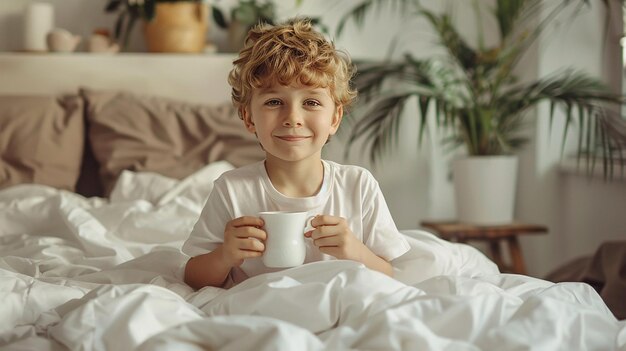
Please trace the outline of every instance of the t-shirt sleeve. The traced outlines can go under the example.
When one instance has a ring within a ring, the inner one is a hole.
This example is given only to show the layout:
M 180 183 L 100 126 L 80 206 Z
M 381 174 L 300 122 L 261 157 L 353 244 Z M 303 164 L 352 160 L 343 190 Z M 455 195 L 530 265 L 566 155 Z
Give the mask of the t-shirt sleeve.
M 363 216 L 364 242 L 369 249 L 378 256 L 390 261 L 400 256 L 409 251 L 410 247 L 408 242 L 398 230 L 392 217 L 378 183 L 371 174 L 367 173 L 367 175 L 363 181 Z
M 195 224 L 191 232 L 189 237 L 182 246 L 182 252 L 191 257 L 210 252 L 214 250 L 223 243 L 225 226 L 232 216 L 228 208 L 228 200 L 225 195 L 223 182 L 218 179 L 205 204 L 199 218 Z

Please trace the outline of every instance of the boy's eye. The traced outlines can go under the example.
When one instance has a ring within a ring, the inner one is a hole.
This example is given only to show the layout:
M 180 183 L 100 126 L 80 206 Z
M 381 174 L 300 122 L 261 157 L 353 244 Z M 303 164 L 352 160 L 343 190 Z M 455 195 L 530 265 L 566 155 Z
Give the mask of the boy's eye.
M 277 99 L 271 99 L 265 102 L 265 104 L 269 106 L 276 106 L 281 104 L 281 101 Z
M 306 100 L 304 104 L 308 106 L 321 106 L 321 105 L 318 101 L 314 100 Z

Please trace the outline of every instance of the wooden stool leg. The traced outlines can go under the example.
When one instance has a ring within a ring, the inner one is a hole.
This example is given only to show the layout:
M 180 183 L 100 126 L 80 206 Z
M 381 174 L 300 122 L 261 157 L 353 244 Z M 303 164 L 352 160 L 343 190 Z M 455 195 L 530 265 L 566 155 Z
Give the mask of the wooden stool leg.
M 525 264 L 524 261 L 520 246 L 516 235 L 511 237 L 507 238 L 507 240 L 510 252 L 513 270 L 514 273 L 521 274 L 526 274 Z
M 493 260 L 499 268 L 502 273 L 505 269 L 506 271 L 506 266 L 503 261 L 500 248 L 500 244 L 499 240 L 495 239 L 494 240 L 490 240 L 489 243 L 490 253 Z

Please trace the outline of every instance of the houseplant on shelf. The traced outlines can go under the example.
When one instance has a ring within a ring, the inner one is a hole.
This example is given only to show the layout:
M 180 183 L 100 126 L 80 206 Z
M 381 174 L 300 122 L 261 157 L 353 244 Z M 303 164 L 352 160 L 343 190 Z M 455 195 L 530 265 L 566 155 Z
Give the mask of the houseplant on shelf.
M 259 23 L 263 23 L 274 24 L 276 16 L 274 1 L 268 0 L 262 1 L 252 0 L 239 0 L 237 4 L 230 9 L 230 20 L 228 20 L 221 9 L 217 6 L 213 6 L 213 19 L 218 26 L 228 31 L 228 51 L 233 52 L 238 52 L 243 46 L 244 40 L 250 28 Z
M 528 138 L 524 135 L 523 123 L 528 117 L 528 110 L 545 101 L 550 103 L 550 121 L 556 106 L 564 106 L 566 115 L 563 143 L 571 125 L 578 124 L 580 131 L 578 150 L 579 156 L 599 143 L 607 159 L 614 151 L 626 146 L 626 136 L 615 127 L 623 128 L 624 122 L 607 109 L 608 104 L 621 105 L 624 101 L 621 95 L 612 93 L 598 80 L 578 71 L 565 70 L 528 82 L 519 82 L 513 71 L 535 39 L 546 29 L 551 20 L 566 8 L 585 4 L 586 0 L 554 2 L 546 17 L 537 17 L 542 6 L 549 6 L 539 0 L 496 0 L 492 12 L 501 36 L 496 44 L 487 46 L 482 42 L 482 33 L 478 33 L 478 44 L 472 45 L 464 39 L 448 13 L 435 13 L 414 0 L 393 1 L 400 13 L 417 13 L 416 19 L 425 19 L 431 26 L 445 53 L 443 58 L 418 59 L 409 54 L 397 62 L 372 62 L 359 64 L 355 84 L 362 100 L 354 113 L 354 124 L 349 132 L 348 149 L 358 140 L 369 141 L 372 161 L 376 159 L 391 141 L 398 138 L 398 125 L 404 107 L 416 97 L 420 124 L 417 134 L 420 141 L 429 122 L 428 111 L 434 112 L 436 125 L 451 133 L 445 141 L 455 146 L 464 146 L 469 160 L 453 161 L 458 220 L 483 224 L 508 222 L 512 219 L 517 158 L 511 155 L 522 147 Z M 362 26 L 366 14 L 387 4 L 386 0 L 362 0 L 340 20 L 336 31 L 339 36 L 347 21 L 352 20 Z M 487 164 L 505 162 L 500 168 L 504 170 L 503 181 L 493 178 L 498 171 L 484 168 Z M 476 201 L 506 194 L 505 199 L 491 207 Z M 473 2 L 476 15 L 482 16 L 478 2 Z M 477 195 L 480 199 L 464 199 L 467 194 Z M 466 168 L 476 163 L 484 163 L 470 169 Z M 469 185 L 469 189 L 459 189 L 462 184 Z M 479 179 L 468 179 L 475 174 Z
M 208 14 L 209 8 L 206 0 L 109 0 L 105 8 L 106 13 L 117 13 L 118 17 L 115 24 L 114 37 L 121 45 L 123 49 L 127 48 L 129 36 L 135 24 L 140 19 L 143 23 L 144 35 L 149 52 L 167 52 L 198 53 L 204 50 L 206 43 L 206 34 L 208 26 Z

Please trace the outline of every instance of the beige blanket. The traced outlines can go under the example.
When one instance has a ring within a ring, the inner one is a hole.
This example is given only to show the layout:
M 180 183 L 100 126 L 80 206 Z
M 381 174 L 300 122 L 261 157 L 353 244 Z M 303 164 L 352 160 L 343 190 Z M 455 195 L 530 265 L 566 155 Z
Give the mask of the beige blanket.
M 584 282 L 590 284 L 600 295 L 610 309 L 618 319 L 622 320 L 626 319 L 626 241 L 612 241 L 601 244 L 593 256 L 581 257 L 571 261 L 550 273 L 545 279 L 555 282 L 565 282 L 569 281 Z

